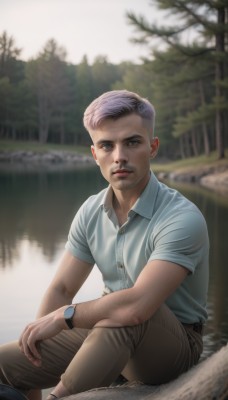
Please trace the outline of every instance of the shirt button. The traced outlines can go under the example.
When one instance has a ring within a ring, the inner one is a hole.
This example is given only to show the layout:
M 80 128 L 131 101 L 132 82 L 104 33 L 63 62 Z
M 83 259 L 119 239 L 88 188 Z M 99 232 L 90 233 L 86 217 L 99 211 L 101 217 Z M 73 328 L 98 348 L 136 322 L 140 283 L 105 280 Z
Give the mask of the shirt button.
M 123 269 L 123 265 L 121 264 L 120 264 L 117 266 L 121 269 Z

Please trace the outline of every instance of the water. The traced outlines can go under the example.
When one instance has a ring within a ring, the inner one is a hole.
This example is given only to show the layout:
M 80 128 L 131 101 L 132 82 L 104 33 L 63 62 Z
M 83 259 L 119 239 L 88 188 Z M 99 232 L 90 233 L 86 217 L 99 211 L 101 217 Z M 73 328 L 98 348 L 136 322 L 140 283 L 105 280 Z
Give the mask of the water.
M 209 317 L 205 331 L 204 340 L 204 352 L 202 358 L 205 358 L 226 344 L 228 340 L 228 293 L 227 289 L 228 281 L 228 271 L 227 267 L 228 251 L 228 198 L 220 194 L 211 192 L 196 185 L 182 184 L 182 185 L 172 182 L 171 185 L 181 192 L 198 206 L 206 218 L 210 240 L 210 276 L 208 296 L 208 313 Z
M 25 324 L 34 319 L 42 296 L 57 269 L 58 263 L 64 248 L 70 224 L 76 211 L 88 196 L 101 190 L 106 184 L 96 167 L 82 167 L 76 169 L 47 171 L 43 169 L 37 170 L 24 170 L 0 171 L 0 314 L 1 318 L 0 331 L 0 343 L 18 338 Z M 208 299 L 209 320 L 207 325 L 204 339 L 205 345 L 203 357 L 208 356 L 227 342 L 228 336 L 228 294 L 227 289 L 228 279 L 227 258 L 228 228 L 228 199 L 194 185 L 179 185 L 173 183 L 169 184 L 175 187 L 197 204 L 207 219 L 211 244 L 210 257 L 210 281 Z M 102 291 L 102 283 L 99 271 L 95 267 L 89 278 L 76 297 L 77 301 L 83 301 L 99 297 Z

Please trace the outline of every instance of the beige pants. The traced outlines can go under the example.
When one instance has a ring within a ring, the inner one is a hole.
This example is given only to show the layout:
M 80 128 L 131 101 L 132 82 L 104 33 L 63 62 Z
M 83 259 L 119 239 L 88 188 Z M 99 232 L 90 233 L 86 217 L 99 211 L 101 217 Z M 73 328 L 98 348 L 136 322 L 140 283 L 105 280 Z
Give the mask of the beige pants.
M 201 334 L 183 326 L 166 306 L 162 306 L 152 318 L 142 324 L 133 327 L 113 328 L 75 329 L 62 332 L 53 338 L 41 343 L 42 367 L 34 367 L 20 351 L 17 341 L 0 347 L 0 379 L 24 392 L 36 388 L 42 389 L 55 386 L 61 378 L 63 384 L 70 393 L 77 393 L 98 387 L 109 386 L 121 374 L 130 381 L 137 380 L 149 384 L 161 384 L 171 380 L 197 363 L 203 348 Z

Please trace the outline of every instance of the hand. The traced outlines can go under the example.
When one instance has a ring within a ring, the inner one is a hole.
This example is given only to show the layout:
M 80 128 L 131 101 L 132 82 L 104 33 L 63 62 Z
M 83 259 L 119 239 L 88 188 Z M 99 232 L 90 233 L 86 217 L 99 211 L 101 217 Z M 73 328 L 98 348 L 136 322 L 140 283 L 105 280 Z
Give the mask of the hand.
M 27 325 L 21 335 L 19 339 L 19 345 L 22 351 L 29 360 L 36 366 L 41 366 L 41 356 L 38 345 L 40 341 L 50 338 L 54 336 L 64 329 L 63 309 L 61 308 Z

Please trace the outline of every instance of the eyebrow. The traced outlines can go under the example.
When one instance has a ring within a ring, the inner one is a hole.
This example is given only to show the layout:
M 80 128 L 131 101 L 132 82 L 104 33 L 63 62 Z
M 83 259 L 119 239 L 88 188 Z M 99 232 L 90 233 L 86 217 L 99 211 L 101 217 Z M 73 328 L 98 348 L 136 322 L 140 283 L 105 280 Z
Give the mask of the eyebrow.
M 123 139 L 123 142 L 125 142 L 136 139 L 141 139 L 142 137 L 142 136 L 138 134 L 134 134 L 136 135 L 133 135 Z M 114 141 L 107 139 L 100 139 L 102 140 L 97 140 L 99 141 L 95 142 L 95 145 L 100 145 L 106 143 L 113 143 Z

